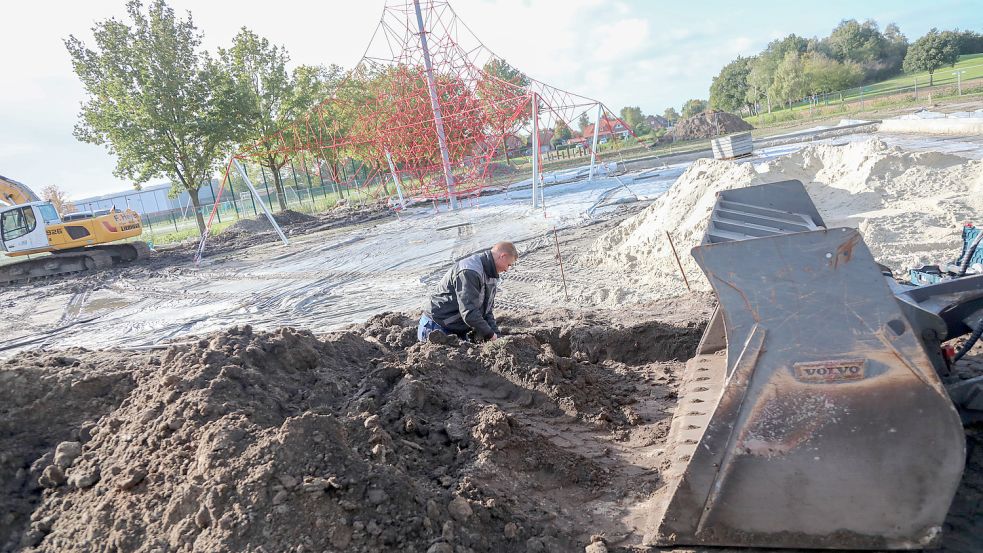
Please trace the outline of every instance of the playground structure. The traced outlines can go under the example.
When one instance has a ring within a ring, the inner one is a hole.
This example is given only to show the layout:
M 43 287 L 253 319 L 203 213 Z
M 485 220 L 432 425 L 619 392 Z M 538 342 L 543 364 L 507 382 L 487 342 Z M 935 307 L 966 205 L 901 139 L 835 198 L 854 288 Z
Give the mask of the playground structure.
M 301 167 L 311 167 L 320 181 L 349 189 L 356 188 L 374 199 L 393 197 L 403 204 L 408 197 L 446 203 L 454 210 L 459 199 L 477 196 L 495 172 L 507 168 L 510 149 L 531 156 L 534 207 L 540 204 L 541 154 L 548 150 L 556 128 L 573 128 L 580 116 L 619 120 L 602 102 L 554 87 L 522 74 L 485 46 L 445 1 L 414 0 L 387 4 L 362 58 L 330 95 L 300 119 L 231 156 L 222 181 L 222 190 L 232 173 L 238 175 L 252 188 L 247 172 L 236 170 L 236 166 L 263 159 L 298 160 Z M 589 179 L 594 177 L 599 125 L 595 125 L 594 137 L 581 145 L 590 151 Z M 501 154 L 505 162 L 494 161 Z

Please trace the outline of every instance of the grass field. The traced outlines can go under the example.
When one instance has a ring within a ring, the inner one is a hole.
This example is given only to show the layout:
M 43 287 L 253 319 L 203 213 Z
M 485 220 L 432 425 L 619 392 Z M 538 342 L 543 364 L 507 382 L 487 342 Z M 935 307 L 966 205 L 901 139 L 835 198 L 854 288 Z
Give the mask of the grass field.
M 795 104 L 790 109 L 777 105 L 772 105 L 772 113 L 744 118 L 755 126 L 759 126 L 800 119 L 801 112 L 823 108 L 827 109 L 842 105 L 844 112 L 851 111 L 846 104 L 870 101 L 877 102 L 878 98 L 906 95 L 915 101 L 916 81 L 918 96 L 945 94 L 957 84 L 956 71 L 963 71 L 961 76 L 964 92 L 979 87 L 983 78 L 983 53 L 961 56 L 955 67 L 944 67 L 934 71 L 933 86 L 929 91 L 929 76 L 928 71 L 901 75 L 879 82 L 832 93 L 818 98 L 818 104 L 812 105 L 807 99 Z
M 958 71 L 966 71 L 961 76 L 962 81 L 983 78 L 983 53 L 961 56 L 955 67 L 944 67 L 935 71 L 933 79 L 933 85 L 943 85 L 956 83 L 957 79 L 953 72 Z M 917 73 L 905 74 L 863 87 L 865 95 L 873 95 L 899 89 L 905 87 L 914 87 L 916 80 L 919 87 L 928 86 L 930 74 L 926 71 Z M 860 88 L 850 90 L 850 95 L 844 95 L 844 100 L 860 97 Z

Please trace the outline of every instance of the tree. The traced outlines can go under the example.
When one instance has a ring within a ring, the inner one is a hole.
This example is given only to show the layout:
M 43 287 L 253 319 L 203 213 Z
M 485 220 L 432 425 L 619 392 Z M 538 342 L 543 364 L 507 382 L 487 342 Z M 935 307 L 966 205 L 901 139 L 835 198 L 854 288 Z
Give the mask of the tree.
M 959 51 L 955 35 L 949 31 L 941 33 L 935 28 L 933 28 L 909 47 L 903 63 L 903 68 L 906 73 L 921 71 L 927 71 L 930 76 L 929 86 L 933 85 L 933 75 L 936 70 L 946 65 L 953 66 L 958 61 Z
M 711 108 L 732 112 L 736 112 L 748 105 L 748 77 L 750 73 L 750 66 L 751 58 L 739 57 L 722 68 L 719 74 L 713 79 L 710 89 L 709 104 Z
M 240 110 L 244 117 L 245 132 L 238 136 L 241 145 L 254 142 L 279 132 L 291 133 L 289 124 L 316 105 L 325 96 L 328 82 L 340 79 L 340 68 L 300 66 L 288 73 L 286 66 L 290 56 L 282 46 L 271 45 L 268 40 L 243 27 L 234 38 L 232 46 L 228 50 L 220 48 L 219 55 L 235 96 L 241 101 Z M 286 196 L 280 171 L 290 160 L 290 150 L 267 148 L 256 158 L 261 166 L 271 171 L 280 209 L 286 210 Z M 285 142 L 291 137 L 284 137 Z
M 863 65 L 872 63 L 881 59 L 886 47 L 886 40 L 879 30 L 877 23 L 869 19 L 862 24 L 853 19 L 841 21 L 832 31 L 826 41 L 834 58 L 840 61 L 852 61 Z
M 798 52 L 789 51 L 782 62 L 776 70 L 772 84 L 769 90 L 770 96 L 785 103 L 790 107 L 792 102 L 801 98 L 806 94 L 807 90 L 801 57 Z
M 562 119 L 558 119 L 555 126 L 553 138 L 554 146 L 572 138 L 573 134 L 569 126 Z
M 644 121 L 644 115 L 639 106 L 625 106 L 620 110 L 619 114 L 622 121 L 630 127 L 634 127 L 637 124 Z
M 140 0 L 130 0 L 126 7 L 129 23 L 114 19 L 97 22 L 93 30 L 96 48 L 90 49 L 73 35 L 64 41 L 75 71 L 87 93 L 73 134 L 81 141 L 105 146 L 117 159 L 115 175 L 141 183 L 161 176 L 171 179 L 171 196 L 187 191 L 195 208 L 199 232 L 205 231 L 198 193 L 200 186 L 209 181 L 216 168 L 216 164 L 238 131 L 237 100 L 222 90 L 220 69 L 200 48 L 201 36 L 190 17 L 179 20 L 163 0 L 152 0 L 145 13 Z
M 589 118 L 586 112 L 582 113 L 578 119 L 578 125 L 579 129 L 582 134 L 585 130 L 590 124 Z
M 775 73 L 788 52 L 803 53 L 809 48 L 809 41 L 794 34 L 790 34 L 782 38 L 771 41 L 761 53 L 753 58 L 749 63 L 747 80 L 748 86 L 746 97 L 748 102 L 757 105 L 763 98 L 767 103 L 767 111 L 771 113 L 771 97 L 769 91 L 773 83 Z
M 521 107 L 522 113 L 516 118 L 516 97 L 523 94 L 530 81 L 526 75 L 502 59 L 493 58 L 483 66 L 483 74 L 478 83 L 478 95 L 482 98 L 486 114 L 495 133 L 500 136 L 506 163 L 509 163 L 507 140 L 508 136 L 514 133 L 531 119 L 531 107 Z
M 60 188 L 56 185 L 48 185 L 42 189 L 41 196 L 44 200 L 50 202 L 55 208 L 59 215 L 64 215 L 76 212 L 76 206 L 67 198 L 67 194 Z
M 983 52 L 983 34 L 978 33 L 970 30 L 962 31 L 956 30 L 952 32 L 956 37 L 957 44 L 960 55 L 973 54 Z
M 864 73 L 858 64 L 852 62 L 842 63 L 828 57 L 818 52 L 812 52 L 802 57 L 802 68 L 805 92 L 809 94 L 818 94 L 827 93 L 852 87 L 861 81 Z
M 680 117 L 678 112 L 672 107 L 668 107 L 663 111 L 663 116 L 669 123 L 671 125 L 675 124 L 675 122 L 679 120 Z
M 694 99 L 690 99 L 681 107 L 681 118 L 689 118 L 705 111 L 708 105 L 706 100 Z

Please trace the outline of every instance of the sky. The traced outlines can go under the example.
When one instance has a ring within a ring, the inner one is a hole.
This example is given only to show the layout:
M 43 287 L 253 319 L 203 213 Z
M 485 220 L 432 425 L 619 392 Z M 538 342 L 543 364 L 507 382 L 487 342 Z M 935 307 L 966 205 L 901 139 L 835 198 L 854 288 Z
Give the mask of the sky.
M 911 41 L 933 28 L 983 30 L 983 0 L 944 0 L 905 2 L 894 0 L 827 0 L 821 3 L 696 1 L 588 0 L 450 0 L 456 13 L 492 51 L 537 80 L 601 101 L 615 111 L 626 105 L 639 105 L 645 113 L 660 113 L 671 105 L 678 110 L 688 98 L 707 98 L 711 81 L 723 65 L 737 57 L 754 55 L 773 39 L 792 33 L 807 37 L 826 36 L 841 19 L 874 19 L 883 27 L 894 21 Z M 0 58 L 0 73 L 6 80 L 0 88 L 0 174 L 28 184 L 37 191 L 54 183 L 75 199 L 133 188 L 132 183 L 113 176 L 116 160 L 104 147 L 77 142 L 72 133 L 85 93 L 72 68 L 62 41 L 71 34 L 92 45 L 91 30 L 95 22 L 124 15 L 125 0 L 6 2 L 0 13 L 4 26 L 4 53 Z M 383 11 L 384 0 L 267 1 L 243 0 L 169 0 L 178 12 L 190 11 L 209 51 L 228 44 L 243 25 L 289 50 L 293 64 L 336 64 L 349 69 L 359 61 Z

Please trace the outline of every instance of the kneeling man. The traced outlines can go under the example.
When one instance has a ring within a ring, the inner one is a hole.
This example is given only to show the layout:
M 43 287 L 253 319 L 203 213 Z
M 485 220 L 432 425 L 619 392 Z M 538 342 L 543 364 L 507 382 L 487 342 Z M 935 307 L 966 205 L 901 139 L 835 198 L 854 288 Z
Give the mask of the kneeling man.
M 432 331 L 456 335 L 461 338 L 472 338 L 477 341 L 494 340 L 498 338 L 499 331 L 493 312 L 500 274 L 508 271 L 518 258 L 517 250 L 512 243 L 503 241 L 496 244 L 489 250 L 485 250 L 461 260 L 451 267 L 438 284 L 437 289 L 425 303 L 418 330 L 418 339 L 425 342 Z

